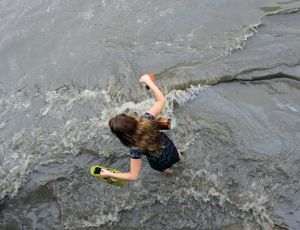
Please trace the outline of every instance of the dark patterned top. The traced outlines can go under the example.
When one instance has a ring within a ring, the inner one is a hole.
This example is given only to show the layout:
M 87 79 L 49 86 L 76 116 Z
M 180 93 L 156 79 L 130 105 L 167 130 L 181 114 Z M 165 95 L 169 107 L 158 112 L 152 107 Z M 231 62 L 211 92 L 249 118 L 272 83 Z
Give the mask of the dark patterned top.
M 152 156 L 146 152 L 143 152 L 139 150 L 139 149 L 135 147 L 131 148 L 130 152 L 132 160 L 133 159 L 140 159 L 142 155 L 146 156 L 151 167 L 156 170 L 161 171 L 162 171 L 170 167 L 174 164 L 179 161 L 179 157 L 178 152 L 174 144 L 167 135 L 160 131 L 159 133 L 160 133 L 162 144 L 164 147 L 161 151 L 159 155 L 155 156 Z M 152 120 L 155 120 L 154 116 L 149 113 L 145 113 L 142 117 Z

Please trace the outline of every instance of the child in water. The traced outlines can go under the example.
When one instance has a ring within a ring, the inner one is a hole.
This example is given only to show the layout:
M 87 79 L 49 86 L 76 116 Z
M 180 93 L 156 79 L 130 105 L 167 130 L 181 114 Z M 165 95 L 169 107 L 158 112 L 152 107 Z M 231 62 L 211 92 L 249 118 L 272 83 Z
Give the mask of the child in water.
M 124 145 L 130 148 L 131 161 L 130 162 L 130 171 L 126 173 L 116 173 L 103 169 L 101 171 L 101 176 L 106 178 L 109 177 L 125 180 L 137 180 L 141 171 L 142 163 L 141 159 L 142 155 L 146 156 L 151 167 L 156 170 L 163 172 L 165 174 L 171 174 L 172 172 L 171 166 L 180 160 L 181 156 L 174 144 L 168 137 L 167 135 L 157 129 L 154 119 L 160 114 L 165 104 L 165 98 L 161 91 L 151 79 L 149 75 L 145 74 L 138 80 L 143 84 L 147 85 L 151 90 L 156 100 L 153 106 L 142 116 L 138 118 L 126 115 L 127 114 L 119 114 L 109 120 L 109 125 L 112 132 Z

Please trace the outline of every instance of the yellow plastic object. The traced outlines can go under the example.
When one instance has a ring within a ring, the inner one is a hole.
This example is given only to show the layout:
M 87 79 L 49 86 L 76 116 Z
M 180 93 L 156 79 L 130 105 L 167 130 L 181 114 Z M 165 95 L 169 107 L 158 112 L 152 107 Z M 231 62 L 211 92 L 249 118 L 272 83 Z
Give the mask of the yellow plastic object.
M 92 166 L 90 169 L 90 173 L 94 176 L 95 176 L 100 180 L 103 182 L 113 185 L 118 186 L 122 186 L 126 184 L 127 182 L 126 180 L 122 180 L 113 178 L 103 178 L 100 174 L 101 169 L 105 169 L 110 171 L 114 173 L 118 173 L 121 172 L 113 168 L 103 167 L 105 166 L 96 165 L 98 166 Z M 99 170 L 100 168 L 100 172 Z

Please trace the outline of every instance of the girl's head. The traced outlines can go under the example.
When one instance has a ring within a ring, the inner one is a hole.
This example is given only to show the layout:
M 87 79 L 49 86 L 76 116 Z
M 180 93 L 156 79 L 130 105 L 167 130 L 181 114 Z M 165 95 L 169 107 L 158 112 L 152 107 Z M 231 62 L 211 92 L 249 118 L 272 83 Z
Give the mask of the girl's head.
M 127 114 L 119 114 L 109 120 L 109 125 L 111 130 L 113 134 L 117 136 L 120 141 L 126 146 L 131 147 L 137 147 L 141 150 L 153 155 L 154 154 L 158 154 L 161 148 L 161 144 L 159 132 L 156 128 L 154 121 L 144 118 L 138 118 L 126 115 Z

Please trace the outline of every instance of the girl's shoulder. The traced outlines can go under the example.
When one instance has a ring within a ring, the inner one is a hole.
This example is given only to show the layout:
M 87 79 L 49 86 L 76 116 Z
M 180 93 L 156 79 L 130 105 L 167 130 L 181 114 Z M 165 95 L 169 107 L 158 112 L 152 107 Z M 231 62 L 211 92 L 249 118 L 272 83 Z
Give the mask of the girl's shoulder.
M 154 120 L 155 118 L 153 115 L 147 112 L 140 117 L 142 117 L 150 120 Z
M 142 150 L 141 152 L 137 147 L 132 147 L 130 150 L 130 154 L 132 159 L 140 159 L 143 154 Z

